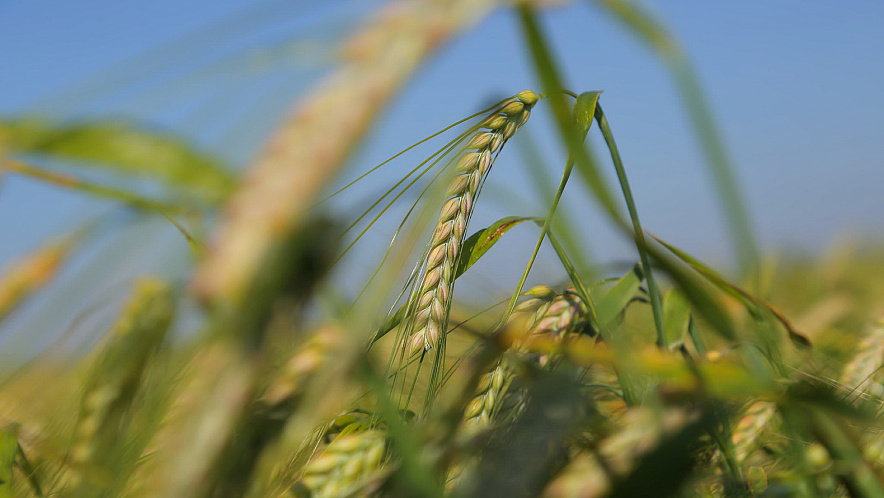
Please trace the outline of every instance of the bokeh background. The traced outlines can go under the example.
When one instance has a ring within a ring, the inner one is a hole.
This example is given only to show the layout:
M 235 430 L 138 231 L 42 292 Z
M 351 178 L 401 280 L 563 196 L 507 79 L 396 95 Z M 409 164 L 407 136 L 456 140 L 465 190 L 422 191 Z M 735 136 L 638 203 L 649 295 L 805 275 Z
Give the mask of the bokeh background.
M 118 118 L 177 134 L 241 172 L 300 96 L 336 63 L 337 44 L 380 5 L 370 1 L 279 1 L 31 2 L 0 0 L 0 117 L 40 116 L 60 121 Z M 882 240 L 884 130 L 880 120 L 884 106 L 881 82 L 884 77 L 884 6 L 879 2 L 658 2 L 649 4 L 680 39 L 698 73 L 723 135 L 763 253 L 770 256 L 818 255 L 848 241 L 872 245 Z M 620 146 L 645 228 L 726 269 L 735 269 L 734 253 L 706 167 L 672 80 L 658 59 L 591 3 L 578 1 L 545 10 L 543 18 L 571 90 L 604 90 L 602 102 Z M 354 154 L 340 184 L 418 140 L 504 96 L 526 88 L 538 88 L 514 14 L 500 10 L 440 50 L 406 86 Z M 137 274 L 150 271 L 181 279 L 194 260 L 188 244 L 166 219 L 154 217 L 128 220 L 81 252 L 45 294 L 21 309 L 0 328 L 0 351 L 21 361 L 66 337 L 98 330 L 114 316 L 113 305 Z M 48 238 L 119 205 L 7 174 L 0 182 L 0 267 L 29 252 Z M 486 187 L 487 203 L 477 212 L 472 231 L 504 215 L 536 215 L 545 211 L 524 163 L 525 144 L 504 151 Z M 518 229 L 458 287 L 467 295 L 502 296 L 517 280 L 537 233 Z M 614 266 L 638 259 L 628 242 L 615 234 L 586 198 L 567 194 L 564 206 L 579 222 L 592 259 Z M 370 232 L 335 275 L 344 295 L 358 290 L 406 208 L 405 203 Z M 414 152 L 330 203 L 328 208 L 345 221 L 434 149 L 432 144 Z M 542 108 L 526 132 L 542 154 L 551 182 L 556 183 L 565 160 Z M 538 281 L 558 276 L 557 262 L 541 260 L 533 275 Z

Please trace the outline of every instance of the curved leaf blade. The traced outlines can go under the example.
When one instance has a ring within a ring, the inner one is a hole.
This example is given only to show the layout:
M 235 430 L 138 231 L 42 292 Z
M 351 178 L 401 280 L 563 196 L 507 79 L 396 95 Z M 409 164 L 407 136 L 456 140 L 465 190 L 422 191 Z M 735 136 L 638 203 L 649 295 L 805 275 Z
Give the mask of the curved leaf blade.
M 667 344 L 670 349 L 676 349 L 682 346 L 688 333 L 688 329 L 691 317 L 690 303 L 681 291 L 677 289 L 672 289 L 663 296 L 663 310 L 664 326 L 667 336 Z
M 812 346 L 810 340 L 796 329 L 788 318 L 768 301 L 762 298 L 757 297 L 729 281 L 699 260 L 678 248 L 651 234 L 653 238 L 673 254 L 705 278 L 721 291 L 737 300 L 745 307 L 751 311 L 755 307 L 766 309 L 779 321 L 786 330 L 793 344 L 801 348 L 808 348 Z
M 598 301 L 599 323 L 606 328 L 611 327 L 619 316 L 621 316 L 625 309 L 637 294 L 644 277 L 641 265 L 637 263 L 631 271 L 619 279 L 613 288 Z
M 13 497 L 13 479 L 14 465 L 19 446 L 18 439 L 18 425 L 12 424 L 0 429 L 0 498 Z
M 455 278 L 460 276 L 474 264 L 498 242 L 506 232 L 517 225 L 527 221 L 536 221 L 535 217 L 518 217 L 514 216 L 504 218 L 483 229 L 478 231 L 465 240 L 462 248 L 460 257 L 455 272 Z
M 219 160 L 194 148 L 178 137 L 124 122 L 106 121 L 84 122 L 68 124 L 56 124 L 36 119 L 0 119 L 0 146 L 8 154 L 24 154 L 70 162 L 124 176 L 153 179 L 168 187 L 183 189 L 208 200 L 218 201 L 231 191 L 234 185 L 234 178 Z

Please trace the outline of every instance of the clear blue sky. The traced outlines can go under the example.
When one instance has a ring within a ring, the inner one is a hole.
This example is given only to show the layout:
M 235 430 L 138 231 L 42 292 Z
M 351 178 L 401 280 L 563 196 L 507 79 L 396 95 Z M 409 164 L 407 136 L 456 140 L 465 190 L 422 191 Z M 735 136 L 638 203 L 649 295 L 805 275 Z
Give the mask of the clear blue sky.
M 199 145 L 227 157 L 234 167 L 242 169 L 295 97 L 321 75 L 331 42 L 350 30 L 352 21 L 375 6 L 375 2 L 276 2 L 193 1 L 115 2 L 104 0 L 57 2 L 0 0 L 0 116 L 38 113 L 60 118 L 124 116 L 182 133 Z M 725 138 L 764 250 L 768 253 L 786 249 L 818 253 L 844 234 L 859 234 L 870 240 L 882 240 L 884 129 L 880 121 L 884 110 L 884 4 L 876 1 L 816 2 L 794 0 L 773 2 L 656 2 L 651 4 L 682 41 L 698 71 Z M 731 257 L 722 220 L 700 154 L 670 78 L 656 59 L 589 2 L 580 1 L 546 12 L 544 20 L 570 85 L 576 91 L 603 89 L 603 104 L 621 147 L 646 228 L 710 260 L 727 264 Z M 404 90 L 354 159 L 346 176 L 353 176 L 418 139 L 478 109 L 491 98 L 536 86 L 513 13 L 502 10 L 442 50 Z M 53 234 L 108 205 L 21 179 L 6 178 L 0 187 L 0 266 Z M 129 241 L 144 254 L 117 262 L 118 277 L 186 260 L 186 247 L 162 222 L 147 231 L 163 250 L 145 250 L 143 234 Z M 503 214 L 537 214 L 511 211 L 500 191 L 507 188 L 533 198 L 529 182 L 517 166 L 502 174 L 503 162 L 519 163 L 516 149 L 503 156 L 489 182 L 492 206 L 475 220 L 475 228 Z M 589 227 L 591 250 L 603 259 L 635 258 L 581 198 L 569 198 L 566 205 Z M 549 151 L 553 168 L 562 158 L 543 121 L 532 131 Z M 479 272 L 492 273 L 525 259 L 518 250 Z M 141 56 L 182 38 L 157 56 Z M 296 38 L 322 41 L 310 44 L 285 45 Z M 530 242 L 533 233 L 514 235 Z

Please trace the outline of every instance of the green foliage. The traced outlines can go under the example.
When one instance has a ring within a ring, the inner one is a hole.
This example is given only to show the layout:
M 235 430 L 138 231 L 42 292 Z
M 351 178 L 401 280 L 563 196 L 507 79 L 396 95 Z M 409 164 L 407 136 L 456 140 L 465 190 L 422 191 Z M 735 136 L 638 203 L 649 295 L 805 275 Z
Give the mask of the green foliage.
M 18 427 L 14 424 L 0 429 L 0 497 L 5 498 L 13 497 L 13 474 L 15 463 L 19 448 L 18 437 Z
M 478 231 L 465 240 L 463 246 L 462 254 L 456 268 L 455 275 L 457 277 L 463 274 L 497 243 L 503 236 L 508 231 L 514 227 L 526 221 L 532 221 L 535 219 L 528 217 L 507 217 L 496 222 L 484 229 Z
M 257 268 L 236 277 L 243 286 L 224 293 L 205 292 L 151 278 L 142 279 L 107 337 L 90 354 L 39 358 L 0 385 L 0 496 L 54 496 L 287 497 L 300 496 L 525 496 L 575 497 L 688 496 L 884 496 L 884 442 L 880 412 L 884 398 L 880 311 L 884 278 L 881 254 L 856 252 L 837 262 L 788 263 L 770 273 L 770 292 L 758 296 L 760 266 L 741 204 L 733 203 L 727 216 L 745 267 L 742 280 L 729 277 L 664 240 L 645 234 L 600 92 L 570 93 L 531 2 L 516 6 L 529 55 L 545 95 L 525 91 L 435 133 L 360 176 L 357 181 L 417 146 L 463 124 L 464 130 L 401 178 L 345 229 L 307 209 L 294 230 L 280 220 Z M 178 194 L 207 203 L 204 215 L 222 205 L 244 210 L 264 200 L 253 194 L 224 203 L 239 184 L 219 162 L 174 137 L 122 124 L 102 122 L 65 125 L 11 119 L 0 123 L 0 139 L 7 169 L 93 195 L 164 213 Z M 527 121 L 528 109 L 549 105 L 556 135 L 568 154 L 556 192 L 543 192 L 545 213 L 505 217 L 465 238 L 473 209 L 499 150 Z M 340 260 L 387 211 L 414 187 L 421 190 L 394 233 L 381 263 L 351 306 L 342 306 L 329 278 Z M 503 236 L 517 224 L 538 234 L 525 266 L 495 277 L 493 284 L 518 281 L 501 302 L 463 302 L 453 283 L 481 259 L 494 257 L 512 238 Z M 594 263 L 581 245 L 584 217 L 562 212 L 564 190 L 593 198 L 606 218 L 635 247 L 623 259 L 636 263 L 626 272 Z M 624 0 L 598 0 L 671 65 L 683 94 L 696 85 L 680 49 L 659 22 Z M 51 278 L 63 254 L 38 255 L 0 277 L 0 313 L 10 310 Z M 165 188 L 161 201 L 29 165 L 31 158 L 97 168 L 118 177 L 151 179 Z M 738 198 L 720 141 L 712 128 L 699 131 L 724 202 Z M 546 242 L 567 281 L 523 289 Z M 594 122 L 611 159 L 620 190 L 612 190 L 586 139 Z M 429 201 L 449 165 L 481 172 L 452 180 L 441 209 Z M 184 317 L 199 323 L 200 332 L 174 336 L 176 308 L 197 302 L 201 308 Z M 428 324 L 431 315 L 442 336 L 412 349 L 415 323 Z M 698 96 L 684 96 L 697 127 L 709 125 L 708 113 Z M 374 212 L 346 249 L 342 238 Z M 323 116 L 343 127 L 353 116 Z M 248 239 L 230 253 L 250 252 Z M 490 110 L 493 114 L 476 123 L 464 124 Z M 409 289 L 425 289 L 427 297 L 409 294 Z M 574 167 L 582 183 L 568 182 Z M 199 242 L 175 222 L 196 248 Z
M 179 191 L 200 199 L 214 203 L 223 199 L 234 188 L 234 179 L 221 162 L 207 154 L 196 150 L 176 136 L 141 128 L 121 122 L 87 122 L 68 124 L 56 124 L 34 119 L 0 120 L 0 147 L 5 153 L 68 162 L 79 166 L 103 170 L 120 176 L 157 181 L 172 192 Z

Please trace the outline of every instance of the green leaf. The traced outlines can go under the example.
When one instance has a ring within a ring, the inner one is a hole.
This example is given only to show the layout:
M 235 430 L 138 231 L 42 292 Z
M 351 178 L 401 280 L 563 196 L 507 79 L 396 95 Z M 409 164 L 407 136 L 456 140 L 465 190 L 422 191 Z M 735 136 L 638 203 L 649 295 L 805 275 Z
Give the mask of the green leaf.
M 665 331 L 662 308 L 660 301 L 660 293 L 655 280 L 647 249 L 647 244 L 636 206 L 621 157 L 608 122 L 600 105 L 595 105 L 594 110 L 596 119 L 610 153 L 621 188 L 632 225 L 636 246 L 640 256 L 647 282 L 648 291 L 657 337 L 657 343 L 659 347 L 664 349 L 668 348 L 668 336 Z
M 8 154 L 23 154 L 50 159 L 70 162 L 124 176 L 153 179 L 167 187 L 186 191 L 208 201 L 219 201 L 231 191 L 234 185 L 234 179 L 219 160 L 195 149 L 176 136 L 120 122 L 105 121 L 76 123 L 60 125 L 37 119 L 0 120 L 0 147 Z
M 619 228 L 625 232 L 629 229 L 619 210 L 612 194 L 607 188 L 600 169 L 583 143 L 578 131 L 573 124 L 561 90 L 562 84 L 545 37 L 537 20 L 537 15 L 531 5 L 523 3 L 518 6 L 522 28 L 538 75 L 548 96 L 560 135 L 576 162 L 577 169 L 594 198 Z M 735 340 L 733 325 L 725 310 L 703 289 L 699 286 L 694 277 L 680 268 L 655 247 L 648 244 L 646 249 L 662 269 L 667 272 L 691 300 L 699 312 L 708 319 L 716 331 L 729 340 Z
M 598 308 L 599 322 L 603 328 L 610 327 L 623 312 L 636 295 L 644 278 L 640 264 L 636 264 L 631 271 L 619 279 L 616 285 L 604 296 L 597 303 Z
M 733 297 L 749 310 L 753 311 L 758 307 L 768 310 L 784 327 L 788 332 L 790 340 L 798 347 L 807 348 L 811 346 L 809 339 L 795 329 L 787 317 L 767 301 L 754 295 L 730 282 L 705 264 L 683 251 L 655 236 L 650 235 L 657 241 L 680 259 L 687 264 L 723 292 Z
M 664 295 L 663 304 L 663 310 L 665 329 L 668 341 L 667 342 L 670 349 L 676 349 L 682 346 L 688 331 L 689 324 L 691 319 L 691 313 L 689 301 L 685 297 L 678 289 L 672 289 Z
M 506 232 L 515 226 L 526 221 L 538 221 L 534 217 L 508 217 L 497 221 L 488 227 L 478 231 L 466 239 L 462 247 L 460 258 L 456 267 L 455 279 L 462 275 L 499 241 Z M 406 306 L 401 306 L 393 315 L 386 319 L 382 325 L 378 328 L 368 344 L 373 344 L 400 324 L 406 316 Z
M 526 221 L 535 221 L 537 218 L 529 217 L 516 217 L 514 216 L 501 219 L 489 226 L 471 235 L 464 243 L 461 250 L 460 258 L 456 267 L 455 278 L 461 276 L 500 240 L 503 235 L 513 227 Z
M 759 257 L 757 245 L 743 197 L 720 132 L 707 102 L 698 77 L 684 51 L 664 24 L 638 3 L 626 0 L 594 0 L 628 28 L 630 32 L 656 52 L 672 76 L 704 155 L 720 201 L 723 207 L 731 238 L 737 250 L 743 272 L 748 273 L 758 265 Z
M 532 254 L 513 293 L 503 319 L 506 320 L 515 308 L 517 300 L 523 289 L 540 249 L 544 239 L 550 231 L 559 202 L 570 177 L 574 163 L 569 153 L 561 180 L 544 220 Z M 577 127 L 582 135 L 581 140 L 585 139 L 591 125 L 593 116 L 601 92 L 588 92 L 578 96 L 573 112 Z
M 0 429 L 0 498 L 11 498 L 13 495 L 12 487 L 13 483 L 13 469 L 19 446 L 18 437 L 18 426 L 14 423 Z

